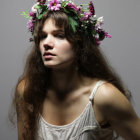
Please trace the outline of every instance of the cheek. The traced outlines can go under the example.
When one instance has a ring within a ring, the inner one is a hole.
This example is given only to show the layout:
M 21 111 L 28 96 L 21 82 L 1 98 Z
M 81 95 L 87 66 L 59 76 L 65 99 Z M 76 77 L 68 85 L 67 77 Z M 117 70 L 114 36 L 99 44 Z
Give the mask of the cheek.
M 71 58 L 75 56 L 74 50 L 73 49 L 71 45 L 69 44 L 65 44 L 61 49 L 61 53 L 63 57 L 67 58 Z M 59 49 L 59 51 L 60 51 L 60 50 Z
M 43 47 L 42 43 L 40 43 L 38 48 L 41 53 L 43 52 Z
M 67 53 L 71 52 L 71 46 L 70 46 L 67 44 L 61 44 L 61 45 L 58 50 L 59 51 L 61 51 L 63 53 Z M 60 50 L 60 48 L 61 48 L 61 49 Z

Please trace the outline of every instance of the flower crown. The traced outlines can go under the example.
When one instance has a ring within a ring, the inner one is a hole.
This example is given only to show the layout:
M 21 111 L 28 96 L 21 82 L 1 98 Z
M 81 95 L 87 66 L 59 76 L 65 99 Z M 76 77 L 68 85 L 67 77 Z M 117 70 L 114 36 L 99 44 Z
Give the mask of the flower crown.
M 75 5 L 72 1 L 66 0 L 48 0 L 48 2 L 46 5 L 46 0 L 37 0 L 37 3 L 33 5 L 30 12 L 26 11 L 21 13 L 23 14 L 20 14 L 24 16 L 24 17 L 29 19 L 28 24 L 28 29 L 32 34 L 33 35 L 35 24 L 37 20 L 40 20 L 47 11 L 54 11 L 63 10 L 68 16 L 69 23 L 71 26 L 74 32 L 75 32 L 80 29 L 83 33 L 84 32 L 87 36 L 92 35 L 93 39 L 94 39 L 96 44 L 99 45 L 100 45 L 100 41 L 104 39 L 105 37 L 109 38 L 113 37 L 110 35 L 102 29 L 103 21 L 103 17 L 96 18 L 94 6 L 92 1 L 89 2 L 87 8 L 84 8 L 84 5 L 82 4 L 79 6 Z M 32 39 L 29 40 L 32 41 Z

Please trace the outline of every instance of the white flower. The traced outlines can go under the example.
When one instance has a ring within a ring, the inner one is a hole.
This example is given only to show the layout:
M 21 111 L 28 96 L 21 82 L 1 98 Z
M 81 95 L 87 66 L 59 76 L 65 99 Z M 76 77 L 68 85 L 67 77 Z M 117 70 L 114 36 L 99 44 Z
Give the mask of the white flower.
M 103 23 L 104 19 L 103 21 L 103 15 L 101 18 L 100 16 L 97 20 L 97 22 L 102 23 Z
M 95 26 L 97 30 L 100 29 L 102 29 L 103 22 L 103 20 L 104 22 L 103 17 L 99 17 L 97 20 L 96 26 Z
M 39 6 L 39 2 L 38 2 L 32 6 L 31 10 L 33 13 L 37 13 L 37 9 L 35 8 L 38 4 Z
M 98 16 L 95 15 L 92 17 L 96 18 Z

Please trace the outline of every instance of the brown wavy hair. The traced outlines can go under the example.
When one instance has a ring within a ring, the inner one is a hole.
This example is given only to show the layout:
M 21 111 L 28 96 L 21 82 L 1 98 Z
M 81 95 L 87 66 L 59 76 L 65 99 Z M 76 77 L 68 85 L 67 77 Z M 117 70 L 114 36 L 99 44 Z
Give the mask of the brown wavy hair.
M 93 78 L 97 78 L 103 80 L 105 80 L 111 83 L 116 87 L 127 97 L 130 97 L 127 95 L 130 95 L 130 91 L 125 89 L 123 84 L 117 73 L 115 71 L 110 65 L 105 56 L 98 45 L 96 43 L 95 45 L 95 40 L 91 36 L 87 36 L 84 34 L 79 30 L 78 29 L 76 33 L 73 32 L 71 27 L 68 21 L 68 16 L 62 11 L 50 11 L 45 14 L 41 20 L 36 22 L 36 24 L 34 32 L 34 41 L 32 47 L 32 49 L 27 59 L 25 67 L 24 72 L 20 77 L 18 81 L 15 89 L 15 93 L 13 99 L 13 106 L 15 110 L 15 114 L 17 114 L 17 118 L 23 117 L 22 116 L 22 112 L 23 112 L 27 115 L 26 120 L 22 119 L 18 121 L 22 121 L 22 128 L 24 129 L 22 133 L 22 138 L 19 140 L 36 140 L 39 119 L 39 115 L 42 104 L 46 96 L 47 90 L 49 86 L 50 76 L 49 78 L 50 69 L 45 67 L 42 60 L 40 51 L 39 50 L 40 36 L 40 32 L 42 29 L 45 21 L 49 18 L 53 19 L 55 22 L 56 27 L 63 28 L 64 28 L 65 34 L 68 41 L 73 44 L 75 52 L 76 52 L 76 63 L 78 68 L 78 72 L 82 75 Z M 18 88 L 19 84 L 23 82 L 24 80 L 24 87 L 23 98 L 18 96 Z M 11 117 L 11 112 L 9 119 L 14 118 L 14 116 Z

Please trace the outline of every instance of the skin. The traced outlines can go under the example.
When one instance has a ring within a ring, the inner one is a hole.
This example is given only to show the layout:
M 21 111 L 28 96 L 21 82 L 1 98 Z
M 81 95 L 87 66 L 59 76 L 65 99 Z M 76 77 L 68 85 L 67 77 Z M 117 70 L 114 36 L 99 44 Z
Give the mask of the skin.
M 92 107 L 96 110 L 95 111 L 96 117 L 99 123 L 106 122 L 107 120 L 110 124 L 112 129 L 116 130 L 117 133 L 127 140 L 139 140 L 140 138 L 140 131 L 139 133 L 140 127 L 140 120 L 136 114 L 130 103 L 124 95 L 115 87 L 111 84 L 109 83 L 105 83 L 99 88 L 96 94 L 94 99 L 95 101 L 95 106 Z
M 50 68 L 57 69 L 61 69 L 66 67 L 72 63 L 74 59 L 74 52 L 72 48 L 72 46 L 65 37 L 65 34 L 63 29 L 60 29 L 55 26 L 55 22 L 51 19 L 49 19 L 45 21 L 42 31 L 41 36 L 40 47 L 40 51 L 42 55 L 42 60 L 43 60 L 45 66 Z M 45 59 L 45 57 L 43 55 L 45 52 L 49 52 L 56 55 L 49 59 Z
M 40 112 L 45 121 L 51 124 L 56 125 L 65 125 L 70 123 L 74 121 L 82 112 L 89 101 L 89 97 L 94 86 L 99 79 L 85 77 L 79 74 L 76 70 L 76 66 L 74 62 L 75 54 L 72 45 L 66 40 L 65 36 L 61 37 L 53 30 L 58 30 L 54 23 L 53 19 L 49 19 L 44 23 L 43 30 L 43 37 L 40 42 L 40 49 L 42 56 L 43 61 L 45 66 L 51 68 L 51 86 L 48 90 L 46 99 L 45 99 Z M 140 132 L 139 134 L 140 126 L 140 120 L 136 114 L 130 103 L 124 95 L 114 86 L 110 83 L 106 82 L 98 88 L 93 100 L 93 107 L 95 114 L 96 119 L 101 126 L 106 123 L 110 125 L 110 128 L 117 131 L 119 135 L 120 135 L 127 140 L 140 140 Z M 47 51 L 57 54 L 49 60 L 44 59 L 43 55 L 45 51 Z M 18 92 L 22 97 L 24 86 L 24 81 L 18 85 Z M 20 123 L 18 123 L 20 128 Z M 44 48 L 47 47 L 47 50 Z

